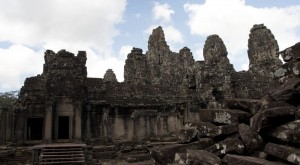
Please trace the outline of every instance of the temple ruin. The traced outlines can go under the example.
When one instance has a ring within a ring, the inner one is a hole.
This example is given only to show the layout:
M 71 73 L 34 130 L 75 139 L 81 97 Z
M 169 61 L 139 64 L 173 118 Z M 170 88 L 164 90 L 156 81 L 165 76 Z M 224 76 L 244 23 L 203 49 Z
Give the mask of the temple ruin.
M 43 71 L 40 75 L 27 78 L 21 90 L 13 112 L 6 112 L 7 119 L 5 124 L 0 125 L 0 130 L 7 130 L 0 133 L 0 143 L 11 142 L 17 145 L 35 145 L 40 144 L 65 143 L 108 144 L 121 141 L 158 141 L 170 135 L 179 133 L 185 124 L 191 122 L 206 122 L 228 124 L 245 122 L 249 124 L 249 118 L 259 110 L 252 107 L 250 112 L 229 108 L 234 101 L 234 107 L 243 100 L 248 103 L 256 103 L 266 95 L 271 87 L 280 84 L 285 76 L 291 72 L 282 62 L 279 58 L 279 53 L 283 54 L 285 62 L 292 60 L 291 51 L 280 52 L 277 42 L 271 31 L 264 24 L 252 26 L 250 31 L 248 43 L 249 71 L 236 71 L 229 60 L 226 47 L 220 37 L 215 34 L 207 37 L 203 51 L 204 61 L 195 61 L 189 48 L 185 47 L 178 52 L 172 52 L 165 39 L 163 29 L 159 27 L 153 30 L 148 42 L 148 49 L 145 54 L 141 48 L 133 48 L 127 57 L 124 68 L 124 82 L 118 82 L 113 71 L 109 68 L 103 78 L 95 78 L 87 77 L 86 59 L 86 51 L 79 51 L 76 56 L 66 50 L 62 50 L 56 53 L 50 50 L 45 51 Z

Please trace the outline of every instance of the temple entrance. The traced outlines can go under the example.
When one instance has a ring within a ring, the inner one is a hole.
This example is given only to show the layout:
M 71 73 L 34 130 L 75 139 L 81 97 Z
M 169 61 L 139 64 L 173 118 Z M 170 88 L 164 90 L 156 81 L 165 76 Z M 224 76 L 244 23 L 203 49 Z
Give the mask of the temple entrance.
M 42 140 L 43 136 L 43 125 L 44 119 L 42 118 L 28 118 L 27 121 L 27 140 Z
M 58 139 L 69 139 L 69 116 L 59 116 L 58 119 Z

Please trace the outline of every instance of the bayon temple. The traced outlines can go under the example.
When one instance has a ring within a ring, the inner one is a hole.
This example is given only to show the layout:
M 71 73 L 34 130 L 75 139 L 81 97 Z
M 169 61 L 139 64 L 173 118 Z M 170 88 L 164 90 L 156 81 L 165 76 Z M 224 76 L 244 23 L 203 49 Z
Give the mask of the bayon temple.
M 228 58 L 227 49 L 221 38 L 216 34 L 208 36 L 205 42 L 203 51 L 204 61 L 195 61 L 189 48 L 185 47 L 178 52 L 172 52 L 165 39 L 163 30 L 160 26 L 153 30 L 148 42 L 148 49 L 144 54 L 141 48 L 133 48 L 126 58 L 124 69 L 124 82 L 118 82 L 112 69 L 108 69 L 103 78 L 97 78 L 87 77 L 86 59 L 86 51 L 79 51 L 76 56 L 72 53 L 65 50 L 57 52 L 47 50 L 44 55 L 43 73 L 26 79 L 15 104 L 13 112 L 1 112 L 0 143 L 9 144 L 7 148 L 17 148 L 21 146 L 34 146 L 29 152 L 32 156 L 28 162 L 35 164 L 42 164 L 48 160 L 43 155 L 47 146 L 56 145 L 61 147 L 66 144 L 82 147 L 84 157 L 77 162 L 84 164 L 95 164 L 103 158 L 107 150 L 114 159 L 123 154 L 124 148 L 130 148 L 128 152 L 136 150 L 136 146 L 145 147 L 142 153 L 146 155 L 157 164 L 179 163 L 190 164 L 194 161 L 208 162 L 202 155 L 209 157 L 217 164 L 231 164 L 231 162 L 264 164 L 289 163 L 300 164 L 300 132 L 299 89 L 300 43 L 281 51 L 273 34 L 265 25 L 259 24 L 252 27 L 249 34 L 248 45 L 249 71 L 236 71 Z M 60 164 L 69 159 L 57 162 L 54 156 L 52 162 Z M 264 153 L 270 157 L 262 157 L 259 152 Z M 3 149 L 3 153 L 15 153 Z M 293 125 L 293 129 L 284 125 Z M 114 149 L 107 147 L 114 144 Z M 280 54 L 285 62 L 279 59 Z M 292 153 L 296 156 L 288 158 Z M 106 146 L 105 149 L 96 146 Z

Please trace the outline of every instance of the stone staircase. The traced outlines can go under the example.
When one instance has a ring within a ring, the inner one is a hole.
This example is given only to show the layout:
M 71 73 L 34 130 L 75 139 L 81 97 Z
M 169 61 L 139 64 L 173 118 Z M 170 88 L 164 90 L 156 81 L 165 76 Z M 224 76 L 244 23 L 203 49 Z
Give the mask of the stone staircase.
M 0 147 L 0 164 L 3 165 L 16 165 L 23 164 L 21 165 L 28 164 L 32 164 L 31 160 L 32 156 L 31 152 L 25 147 Z
M 86 145 L 84 144 L 46 144 L 48 145 L 43 145 L 35 146 L 34 148 L 34 152 L 39 152 L 35 154 L 39 158 L 34 158 L 34 164 L 85 164 L 85 149 Z

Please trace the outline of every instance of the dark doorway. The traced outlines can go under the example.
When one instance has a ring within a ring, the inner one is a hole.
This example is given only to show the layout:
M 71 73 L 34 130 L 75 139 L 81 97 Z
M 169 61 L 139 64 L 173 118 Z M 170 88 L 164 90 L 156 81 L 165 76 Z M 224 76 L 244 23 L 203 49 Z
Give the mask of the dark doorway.
M 69 139 L 69 116 L 59 116 L 58 121 L 58 139 Z
M 42 140 L 43 134 L 43 118 L 28 118 L 27 121 L 27 140 Z

